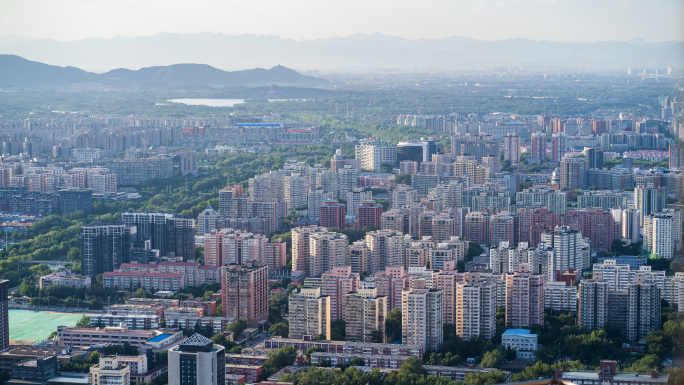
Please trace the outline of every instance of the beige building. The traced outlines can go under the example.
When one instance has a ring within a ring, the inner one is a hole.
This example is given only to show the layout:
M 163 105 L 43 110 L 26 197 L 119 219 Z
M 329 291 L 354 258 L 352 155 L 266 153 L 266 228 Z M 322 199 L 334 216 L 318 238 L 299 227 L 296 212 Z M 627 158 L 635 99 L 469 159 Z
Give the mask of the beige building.
M 289 338 L 303 338 L 306 334 L 315 337 L 322 334 L 326 340 L 330 340 L 330 297 L 321 295 L 321 288 L 313 289 L 302 289 L 297 293 L 293 292 L 289 297 Z
M 130 367 L 119 361 L 119 358 L 115 356 L 101 356 L 99 360 L 99 364 L 92 366 L 89 373 L 89 384 L 94 385 L 130 385 Z
M 387 310 L 387 297 L 377 295 L 377 289 L 358 289 L 360 290 L 345 295 L 346 331 L 346 341 L 374 342 L 382 342 L 380 341 L 373 341 L 373 334 L 379 332 L 379 336 L 384 340 L 385 330 L 385 322 Z
M 436 351 L 443 341 L 442 293 L 441 291 L 426 289 L 412 289 L 403 292 L 402 299 L 402 343 L 421 345 L 424 349 Z
M 454 313 L 456 332 L 460 337 L 466 340 L 481 335 L 489 339 L 493 337 L 496 331 L 496 300 L 497 288 L 495 283 L 481 280 L 479 274 L 469 274 L 466 278 L 466 282 L 456 284 L 455 288 L 454 303 Z
M 292 271 L 302 271 L 308 274 L 308 270 L 310 253 L 310 238 L 312 234 L 321 233 L 327 233 L 327 229 L 316 226 L 308 226 L 302 227 L 293 228 L 291 233 L 292 235 Z
M 76 347 L 88 347 L 93 345 L 110 344 L 114 344 L 121 345 L 127 342 L 133 346 L 140 347 L 149 340 L 161 334 L 169 333 L 169 330 L 159 331 L 161 330 L 130 330 L 126 325 L 119 327 L 89 328 L 71 328 L 64 326 L 57 327 L 57 339 L 61 345 L 68 345 Z M 181 332 L 173 333 L 175 338 L 177 334 L 182 334 Z

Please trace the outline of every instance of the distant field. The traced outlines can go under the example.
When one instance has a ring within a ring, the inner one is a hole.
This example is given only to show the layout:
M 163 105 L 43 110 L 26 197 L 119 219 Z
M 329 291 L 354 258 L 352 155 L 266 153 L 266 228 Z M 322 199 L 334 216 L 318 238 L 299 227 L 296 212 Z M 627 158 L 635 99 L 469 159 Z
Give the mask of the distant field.
M 56 331 L 57 326 L 68 326 L 73 327 L 84 314 L 66 313 L 60 313 L 46 312 L 25 310 L 9 309 L 9 329 L 10 339 L 18 341 L 40 341 L 45 339 L 54 331 Z

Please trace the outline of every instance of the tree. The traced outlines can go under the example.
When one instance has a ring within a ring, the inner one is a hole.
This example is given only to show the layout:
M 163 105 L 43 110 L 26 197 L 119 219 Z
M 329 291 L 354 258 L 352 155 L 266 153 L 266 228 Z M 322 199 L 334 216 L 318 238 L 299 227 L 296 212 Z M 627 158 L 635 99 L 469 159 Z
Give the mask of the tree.
M 247 320 L 243 318 L 239 318 L 239 319 L 233 321 L 226 326 L 227 331 L 232 333 L 233 335 L 233 339 L 236 340 L 240 337 L 248 325 Z
M 325 349 L 321 347 L 315 346 L 314 346 L 307 349 L 304 354 L 307 358 L 308 359 L 310 359 L 311 354 L 315 352 L 325 352 Z
M 468 250 L 466 256 L 466 260 L 468 261 L 472 261 L 474 257 L 481 255 L 484 251 L 480 244 L 474 241 L 470 241 L 468 244 Z
M 91 320 L 91 317 L 89 316 L 83 315 L 81 319 L 76 323 L 76 327 L 83 328 L 88 328 L 92 325 L 90 324 Z
M 486 352 L 484 355 L 481 362 L 480 361 L 480 366 L 486 368 L 495 368 L 499 367 L 505 358 L 505 353 L 501 351 L 504 349 L 497 349 Z
M 292 346 L 284 346 L 276 350 L 269 352 L 268 357 L 263 363 L 264 369 L 264 373 L 262 377 L 266 378 L 286 366 L 292 365 L 297 357 L 297 353 L 296 349 Z
M 346 324 L 344 320 L 339 319 L 331 322 L 331 340 L 336 341 L 344 341 L 346 336 Z
M 25 295 L 31 297 L 35 290 L 35 285 L 33 281 L 34 280 L 27 279 L 23 281 L 22 282 L 19 288 L 19 291 Z
M 400 309 L 391 309 L 387 314 L 385 322 L 385 334 L 387 337 L 387 341 L 391 343 L 401 338 L 402 336 L 402 315 Z
M 384 342 L 384 337 L 382 332 L 378 330 L 373 330 L 371 333 L 371 342 L 377 343 L 381 343 Z
M 218 333 L 212 337 L 212 340 L 214 344 L 220 345 L 225 347 L 225 345 L 227 341 L 226 335 L 222 333 Z
M 492 370 L 494 371 L 484 372 L 477 371 L 475 372 L 471 372 L 466 375 L 464 383 L 466 385 L 487 385 L 500 384 L 505 383 L 508 377 L 507 373 L 501 370 Z
M 289 334 L 289 325 L 286 321 L 282 321 L 277 323 L 270 326 L 268 330 L 268 333 L 275 336 L 279 336 L 285 338 L 287 338 Z
M 409 186 L 411 185 L 412 175 L 410 174 L 400 174 L 395 176 L 394 181 L 398 184 L 404 184 Z

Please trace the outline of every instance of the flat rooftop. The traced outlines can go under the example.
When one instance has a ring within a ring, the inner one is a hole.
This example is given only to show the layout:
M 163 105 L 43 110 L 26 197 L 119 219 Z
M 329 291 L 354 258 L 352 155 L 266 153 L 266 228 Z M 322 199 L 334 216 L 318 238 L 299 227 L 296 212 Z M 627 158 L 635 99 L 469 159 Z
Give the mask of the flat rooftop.
M 172 336 L 171 334 L 161 334 L 147 341 L 150 342 L 160 342 Z

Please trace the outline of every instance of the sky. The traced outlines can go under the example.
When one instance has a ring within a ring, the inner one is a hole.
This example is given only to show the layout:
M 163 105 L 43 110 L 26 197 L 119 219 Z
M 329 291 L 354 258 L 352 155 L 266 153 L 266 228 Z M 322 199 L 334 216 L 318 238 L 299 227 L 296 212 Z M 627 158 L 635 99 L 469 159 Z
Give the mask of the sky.
M 213 32 L 229 35 L 251 34 L 272 35 L 299 40 L 351 35 L 359 33 L 378 33 L 412 39 L 425 38 L 439 38 L 456 35 L 485 40 L 520 38 L 539 40 L 584 42 L 609 41 L 625 41 L 638 38 L 653 42 L 664 41 L 684 41 L 684 1 L 680 0 L 228 0 L 0 0 L 0 36 L 17 36 L 71 41 L 90 37 L 147 36 L 163 33 L 190 33 Z

